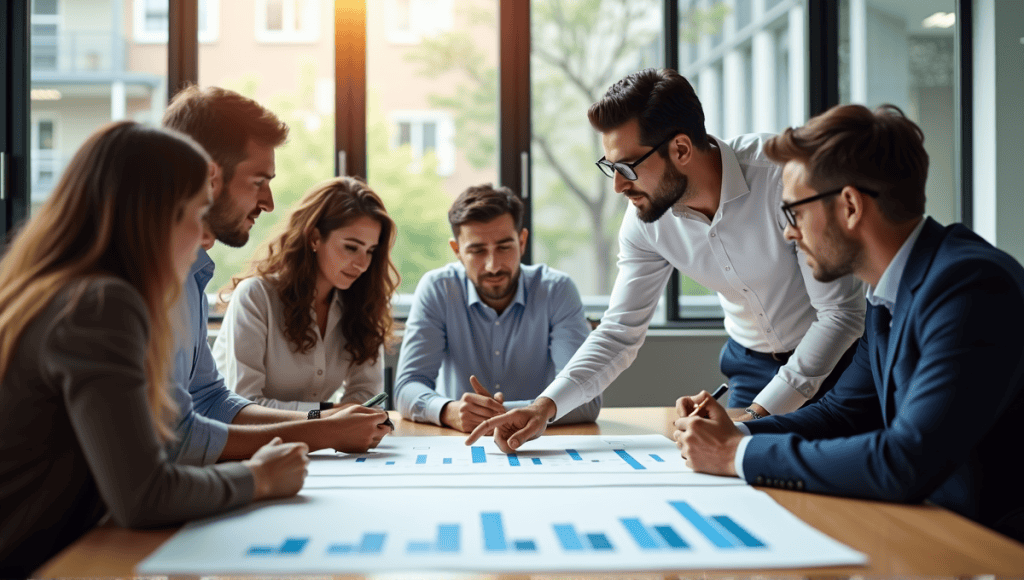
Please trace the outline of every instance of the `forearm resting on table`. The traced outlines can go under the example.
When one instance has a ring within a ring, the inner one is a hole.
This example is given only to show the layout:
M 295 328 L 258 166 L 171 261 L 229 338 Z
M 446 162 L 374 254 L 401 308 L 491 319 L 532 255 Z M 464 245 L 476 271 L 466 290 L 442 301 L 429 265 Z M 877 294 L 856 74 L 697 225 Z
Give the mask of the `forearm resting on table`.
M 298 420 L 271 424 L 249 425 L 229 425 L 227 442 L 219 460 L 237 460 L 250 458 L 259 448 L 268 443 L 276 436 L 281 438 L 284 442 L 303 442 L 308 445 L 310 451 L 326 448 L 327 444 L 323 433 L 326 425 L 319 421 Z
M 289 410 L 268 408 L 257 404 L 248 404 L 240 410 L 232 421 L 232 425 L 263 425 L 279 423 L 286 421 L 306 420 L 306 413 Z

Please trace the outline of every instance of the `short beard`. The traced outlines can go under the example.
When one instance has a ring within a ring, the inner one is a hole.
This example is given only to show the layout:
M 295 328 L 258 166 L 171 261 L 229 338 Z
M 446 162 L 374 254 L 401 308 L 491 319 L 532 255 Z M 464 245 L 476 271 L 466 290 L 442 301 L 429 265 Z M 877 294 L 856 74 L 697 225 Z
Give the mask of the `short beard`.
M 247 216 L 239 218 L 232 205 L 231 200 L 224 190 L 215 199 L 209 209 L 205 218 L 206 225 L 218 241 L 230 247 L 239 248 L 243 247 L 249 240 L 249 230 L 245 228 L 245 220 Z
M 687 194 L 688 186 L 688 180 L 687 176 L 678 171 L 671 163 L 667 163 L 659 184 L 653 194 L 647 196 L 650 201 L 650 207 L 646 210 L 638 210 L 638 218 L 645 223 L 652 223 L 658 220 L 672 207 Z
M 857 270 L 861 261 L 861 250 L 857 245 L 843 235 L 834 214 L 830 211 L 823 238 L 823 247 L 827 249 L 827 254 L 830 259 L 828 264 L 824 263 L 820 256 L 814 256 L 817 266 L 812 273 L 814 277 L 818 282 L 829 283 L 851 274 Z
M 500 301 L 515 293 L 518 287 L 518 279 L 521 273 L 521 268 L 517 268 L 515 274 L 511 276 L 507 288 L 505 289 L 499 294 L 485 290 L 482 284 L 478 285 L 474 284 L 476 290 L 479 295 L 493 301 Z

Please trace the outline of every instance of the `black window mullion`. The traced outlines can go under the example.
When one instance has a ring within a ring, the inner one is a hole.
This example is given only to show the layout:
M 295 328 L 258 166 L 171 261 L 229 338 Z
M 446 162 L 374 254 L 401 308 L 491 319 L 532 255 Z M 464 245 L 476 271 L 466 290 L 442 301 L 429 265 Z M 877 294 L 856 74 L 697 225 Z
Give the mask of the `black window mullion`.
M 954 75 L 958 80 L 954 98 L 959 115 L 955 127 L 955 141 L 960 147 L 959 163 L 956 170 L 959 174 L 960 222 L 973 229 L 973 70 L 973 17 L 972 2 L 968 0 L 957 0 L 956 5 L 955 48 L 959 58 L 959 66 Z
M 198 0 L 169 0 L 168 15 L 168 100 L 172 99 L 176 93 L 188 84 L 198 84 Z
M 807 7 L 808 71 L 808 110 L 811 117 L 822 113 L 839 102 L 839 5 L 835 0 L 808 0 Z
M 532 229 L 533 198 L 530 191 L 531 114 L 530 109 L 531 88 L 530 83 L 530 0 L 501 0 L 499 10 L 499 119 L 499 178 L 501 184 L 512 189 L 523 199 L 525 207 L 523 222 L 525 227 Z M 524 263 L 532 263 L 532 239 L 522 257 Z
M 4 57 L 0 59 L 0 108 L 3 116 L 0 131 L 0 150 L 3 154 L 3 199 L 0 203 L 0 222 L 3 226 L 4 240 L 13 227 L 28 217 L 30 191 L 29 166 L 30 161 L 29 128 L 30 109 L 29 32 L 30 15 L 29 0 L 9 0 L 0 7 L 0 24 L 5 32 L 0 50 Z

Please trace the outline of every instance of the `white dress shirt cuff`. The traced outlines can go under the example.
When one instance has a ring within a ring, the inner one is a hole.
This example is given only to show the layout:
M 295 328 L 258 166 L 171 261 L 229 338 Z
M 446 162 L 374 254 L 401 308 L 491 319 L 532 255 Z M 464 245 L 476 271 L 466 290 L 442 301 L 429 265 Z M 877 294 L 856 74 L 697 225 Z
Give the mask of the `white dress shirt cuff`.
M 753 402 L 758 404 L 773 415 L 779 415 L 789 413 L 798 409 L 806 403 L 809 399 L 799 392 L 779 376 L 775 376 L 768 384 L 755 398 Z
M 746 434 L 740 441 L 737 447 L 734 462 L 734 467 L 737 474 L 741 480 L 745 480 L 743 469 L 743 461 L 747 447 L 752 438 L 752 435 Z M 742 431 L 750 432 L 743 426 L 738 424 L 738 428 Z

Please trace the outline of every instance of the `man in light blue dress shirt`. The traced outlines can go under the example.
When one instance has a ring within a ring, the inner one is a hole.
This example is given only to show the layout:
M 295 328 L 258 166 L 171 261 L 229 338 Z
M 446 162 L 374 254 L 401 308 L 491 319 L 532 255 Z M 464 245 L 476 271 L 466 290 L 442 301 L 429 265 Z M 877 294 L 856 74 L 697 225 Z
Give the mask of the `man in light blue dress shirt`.
M 239 248 L 248 241 L 250 228 L 261 213 L 275 208 L 269 183 L 275 175 L 275 149 L 287 139 L 288 127 L 271 112 L 254 101 L 232 91 L 216 87 L 201 89 L 192 85 L 177 93 L 163 117 L 163 125 L 188 135 L 205 148 L 215 163 L 210 181 L 214 198 L 205 218 L 206 235 L 183 288 L 179 306 L 185 310 L 187 330 L 175 355 L 172 395 L 179 409 L 175 440 L 168 452 L 171 459 L 185 465 L 207 465 L 221 460 L 249 458 L 258 449 L 278 436 L 285 442 L 303 441 L 313 450 L 329 447 L 348 452 L 362 452 L 376 445 L 391 429 L 381 424 L 388 418 L 383 411 L 361 407 L 329 408 L 309 414 L 261 407 L 229 390 L 217 368 L 207 338 L 208 301 L 204 292 L 216 267 L 207 252 L 216 241 Z
M 580 295 L 570 277 L 545 265 L 521 265 L 529 231 L 522 227 L 523 203 L 506 187 L 493 188 L 490 184 L 469 188 L 455 200 L 448 216 L 454 234 L 450 244 L 459 261 L 427 273 L 418 284 L 404 333 L 395 388 L 398 409 L 405 418 L 469 432 L 483 420 L 529 404 L 566 364 L 586 338 L 590 327 L 584 315 Z M 600 410 L 600 398 L 596 398 L 561 419 L 563 423 L 594 421 Z

